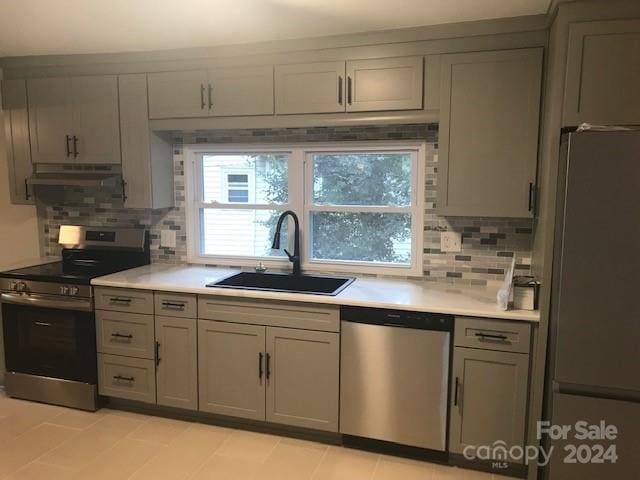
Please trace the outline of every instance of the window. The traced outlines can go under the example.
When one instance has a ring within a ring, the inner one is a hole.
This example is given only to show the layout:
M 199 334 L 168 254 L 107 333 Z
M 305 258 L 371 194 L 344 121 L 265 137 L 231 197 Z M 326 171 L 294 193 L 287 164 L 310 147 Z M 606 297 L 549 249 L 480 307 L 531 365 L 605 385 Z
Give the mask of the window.
M 289 268 L 283 250 L 270 249 L 277 219 L 284 210 L 296 211 L 300 221 L 303 269 L 323 271 L 366 272 L 408 275 L 421 273 L 424 177 L 423 173 L 424 145 L 413 143 L 372 142 L 367 144 L 312 144 L 296 147 L 261 148 L 202 146 L 184 149 L 191 158 L 187 165 L 189 261 L 224 265 L 251 266 L 262 260 L 270 267 Z M 291 223 L 284 222 L 282 236 L 290 241 L 286 232 Z

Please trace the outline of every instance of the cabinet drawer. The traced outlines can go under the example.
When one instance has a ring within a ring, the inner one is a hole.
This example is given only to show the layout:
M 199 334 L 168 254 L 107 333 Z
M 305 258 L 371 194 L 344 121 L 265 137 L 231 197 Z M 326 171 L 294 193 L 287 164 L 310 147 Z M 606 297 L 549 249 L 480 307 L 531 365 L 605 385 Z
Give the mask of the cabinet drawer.
M 96 310 L 96 317 L 97 347 L 98 352 L 103 353 L 150 359 L 154 358 L 154 319 L 152 315 L 136 314 Z
M 249 301 L 245 300 L 241 301 L 229 300 L 225 297 L 205 296 L 198 296 L 198 308 L 199 318 L 239 323 L 296 328 L 311 330 L 340 332 L 339 307 L 335 306 L 314 305 L 299 303 L 254 300 Z
M 196 296 L 191 294 L 186 294 L 163 292 L 157 292 L 154 294 L 155 314 L 159 315 L 175 317 L 192 318 L 197 318 L 197 303 Z
M 98 373 L 99 393 L 102 395 L 140 401 L 148 403 L 156 403 L 155 369 L 153 360 L 140 359 L 106 354 L 98 354 Z
M 153 292 L 148 291 L 113 288 L 97 287 L 95 290 L 95 308 L 99 310 L 106 310 L 146 314 L 154 314 L 153 297 Z
M 514 322 L 499 320 L 463 317 L 456 317 L 455 324 L 454 345 L 458 346 L 484 349 L 489 350 L 503 351 L 523 353 L 529 353 L 530 349 L 530 325 L 523 322 Z

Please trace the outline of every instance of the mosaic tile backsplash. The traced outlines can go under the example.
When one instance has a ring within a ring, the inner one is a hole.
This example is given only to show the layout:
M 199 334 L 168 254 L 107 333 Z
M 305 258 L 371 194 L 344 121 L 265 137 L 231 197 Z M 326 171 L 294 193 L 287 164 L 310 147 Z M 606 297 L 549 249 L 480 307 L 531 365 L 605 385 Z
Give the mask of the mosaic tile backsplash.
M 425 223 L 423 255 L 424 280 L 429 281 L 485 285 L 488 281 L 501 281 L 511 261 L 516 258 L 516 274 L 526 274 L 530 272 L 533 221 L 529 219 L 464 217 L 443 217 L 434 213 L 437 184 L 438 153 L 437 146 L 438 124 L 402 125 L 330 127 L 173 132 L 175 189 L 176 196 L 175 207 L 161 210 L 124 209 L 119 191 L 66 187 L 63 201 L 38 201 L 38 212 L 45 255 L 58 255 L 60 251 L 57 242 L 59 227 L 65 223 L 92 226 L 131 227 L 145 228 L 151 231 L 152 262 L 179 264 L 187 263 L 185 217 L 183 145 L 201 143 L 289 143 L 333 141 L 394 140 L 423 140 L 428 143 L 427 154 L 425 196 Z M 463 238 L 462 251 L 457 253 L 440 252 L 440 234 L 443 230 L 460 232 Z M 160 232 L 167 229 L 176 231 L 177 241 L 176 248 L 160 248 Z

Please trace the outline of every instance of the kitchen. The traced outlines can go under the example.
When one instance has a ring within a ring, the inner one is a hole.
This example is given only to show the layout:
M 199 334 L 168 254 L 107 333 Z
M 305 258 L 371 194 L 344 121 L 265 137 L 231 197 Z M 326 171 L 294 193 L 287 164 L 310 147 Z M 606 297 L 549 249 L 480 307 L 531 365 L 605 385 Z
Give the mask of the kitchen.
M 3 232 L 0 282 L 5 370 L 0 398 L 0 478 L 82 477 L 125 478 L 603 478 L 635 478 L 638 466 L 639 384 L 627 374 L 637 365 L 638 308 L 624 292 L 638 277 L 636 203 L 639 99 L 640 6 L 635 1 L 482 2 L 487 10 L 417 1 L 395 21 L 387 5 L 368 2 L 366 16 L 352 10 L 362 2 L 319 6 L 320 2 L 242 2 L 218 32 L 187 34 L 199 4 L 177 14 L 186 24 L 163 36 L 125 34 L 102 39 L 88 32 L 64 32 L 67 44 L 52 37 L 52 17 L 32 11 L 31 37 L 16 30 L 21 9 L 4 5 L 0 28 L 4 134 L 0 214 Z M 140 6 L 106 11 L 92 1 L 88 10 L 69 14 L 85 20 L 125 18 L 128 25 L 141 15 Z M 552 426 L 600 425 L 608 437 L 587 441 L 569 429 L 560 437 Z M 160 4 L 157 23 L 175 14 Z M 211 2 L 210 9 L 229 7 L 228 2 Z M 594 226 L 604 233 L 591 242 Z

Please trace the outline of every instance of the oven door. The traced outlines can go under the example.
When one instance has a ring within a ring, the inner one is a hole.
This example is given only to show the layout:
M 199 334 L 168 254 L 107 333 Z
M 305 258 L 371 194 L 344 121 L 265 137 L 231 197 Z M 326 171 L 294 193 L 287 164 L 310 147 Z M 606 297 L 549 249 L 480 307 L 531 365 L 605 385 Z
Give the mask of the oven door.
M 71 380 L 93 384 L 97 384 L 97 362 L 95 332 L 95 320 L 91 299 L 71 299 L 42 295 L 30 295 L 11 293 L 1 293 L 5 357 L 7 371 L 49 377 Z

